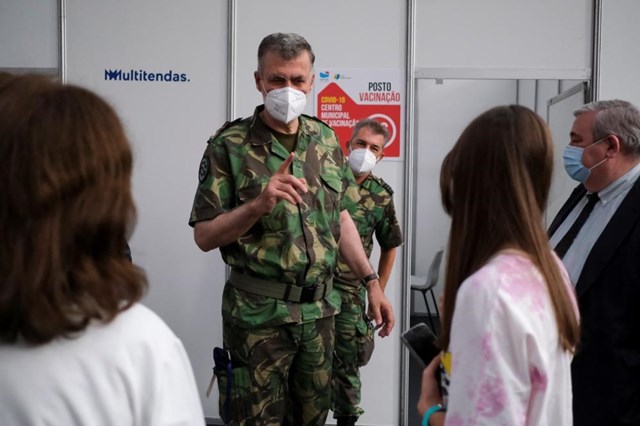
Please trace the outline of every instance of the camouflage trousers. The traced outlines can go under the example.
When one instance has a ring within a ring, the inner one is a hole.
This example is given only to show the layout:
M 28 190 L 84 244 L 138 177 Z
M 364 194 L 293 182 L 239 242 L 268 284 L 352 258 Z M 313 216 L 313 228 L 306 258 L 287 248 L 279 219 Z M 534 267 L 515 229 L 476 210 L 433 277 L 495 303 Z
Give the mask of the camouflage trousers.
M 241 328 L 228 322 L 223 321 L 223 333 L 224 347 L 230 351 L 233 368 L 229 371 L 233 381 L 229 385 L 228 374 L 216 369 L 219 393 L 219 412 L 226 425 L 324 425 L 330 405 L 330 383 L 334 336 L 334 316 L 300 324 L 288 324 L 272 327 L 249 329 Z
M 366 290 L 361 286 L 347 288 L 343 285 L 335 284 L 342 298 L 341 311 L 335 318 L 335 343 L 332 378 L 332 390 L 331 407 L 334 412 L 334 417 L 349 416 L 359 417 L 365 412 L 359 406 L 361 399 L 361 383 L 359 369 L 368 363 L 374 349 L 374 329 L 366 314 Z

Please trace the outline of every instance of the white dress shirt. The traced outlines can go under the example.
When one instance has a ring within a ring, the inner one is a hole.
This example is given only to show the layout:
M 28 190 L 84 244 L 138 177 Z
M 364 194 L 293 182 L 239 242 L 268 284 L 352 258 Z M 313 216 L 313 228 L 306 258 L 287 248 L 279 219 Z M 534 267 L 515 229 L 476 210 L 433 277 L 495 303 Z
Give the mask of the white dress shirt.
M 575 287 L 587 258 L 592 248 L 626 196 L 640 175 L 640 163 L 625 174 L 598 193 L 599 199 L 594 208 L 571 245 L 562 259 L 570 275 L 571 281 Z M 578 203 L 558 228 L 550 239 L 551 247 L 555 247 L 576 220 L 582 210 L 587 203 L 586 195 Z

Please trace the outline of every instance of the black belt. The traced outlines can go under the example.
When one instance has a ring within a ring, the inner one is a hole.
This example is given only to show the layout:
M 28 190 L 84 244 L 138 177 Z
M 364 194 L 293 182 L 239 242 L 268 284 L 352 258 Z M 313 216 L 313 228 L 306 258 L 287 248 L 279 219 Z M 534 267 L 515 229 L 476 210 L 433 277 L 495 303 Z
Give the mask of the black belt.
M 322 299 L 331 291 L 333 284 L 332 278 L 323 284 L 312 286 L 300 286 L 262 279 L 248 275 L 232 269 L 229 278 L 229 283 L 237 288 L 247 292 L 291 302 L 300 303 L 310 303 Z

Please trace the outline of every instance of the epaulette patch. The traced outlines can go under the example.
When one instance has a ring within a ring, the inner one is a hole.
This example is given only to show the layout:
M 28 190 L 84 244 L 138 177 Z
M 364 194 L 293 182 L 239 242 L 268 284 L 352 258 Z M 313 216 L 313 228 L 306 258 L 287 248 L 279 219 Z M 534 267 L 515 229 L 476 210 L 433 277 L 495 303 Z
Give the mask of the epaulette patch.
M 388 191 L 390 195 L 393 195 L 394 192 L 390 185 L 386 183 L 383 179 L 379 177 L 374 175 L 373 178 L 384 188 Z
M 216 138 L 219 134 L 225 130 L 243 119 L 242 117 L 232 121 L 227 121 L 216 131 L 214 135 L 209 138 L 209 142 Z
M 327 127 L 329 127 L 326 122 L 325 122 L 318 118 L 318 117 L 305 114 L 300 114 L 303 116 L 311 120 L 316 121 Z

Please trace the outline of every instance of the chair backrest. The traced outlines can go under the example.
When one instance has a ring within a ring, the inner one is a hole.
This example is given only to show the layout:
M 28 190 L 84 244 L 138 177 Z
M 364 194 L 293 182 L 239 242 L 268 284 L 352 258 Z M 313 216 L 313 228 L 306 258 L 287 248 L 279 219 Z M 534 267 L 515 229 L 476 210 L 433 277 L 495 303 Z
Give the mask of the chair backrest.
M 444 248 L 440 248 L 435 254 L 430 265 L 426 282 L 426 288 L 429 289 L 434 287 L 437 283 L 439 278 L 439 274 L 441 262 L 443 257 Z

